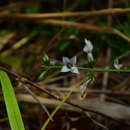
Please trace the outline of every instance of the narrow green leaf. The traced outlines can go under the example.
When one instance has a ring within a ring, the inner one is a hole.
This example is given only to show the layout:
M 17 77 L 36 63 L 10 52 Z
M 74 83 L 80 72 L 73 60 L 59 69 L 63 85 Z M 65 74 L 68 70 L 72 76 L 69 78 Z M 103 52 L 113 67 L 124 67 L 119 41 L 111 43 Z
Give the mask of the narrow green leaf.
M 48 116 L 48 118 L 43 125 L 41 129 L 41 130 L 45 130 L 51 119 L 52 117 L 53 119 L 53 117 L 58 111 L 62 106 L 64 103 L 70 96 L 72 92 L 73 91 L 74 91 L 74 87 L 73 90 L 67 94 L 63 99 L 64 100 L 60 101 L 51 114 L 49 118 Z
M 12 85 L 8 76 L 5 71 L 0 70 L 0 80 L 2 87 L 2 91 L 3 93 L 6 106 L 7 113 L 8 115 L 9 121 L 11 128 L 11 130 L 25 130 L 22 119 L 18 105 L 14 91 Z
M 48 70 L 43 71 L 40 75 L 39 78 L 41 80 L 45 79 L 45 78 L 47 74 Z

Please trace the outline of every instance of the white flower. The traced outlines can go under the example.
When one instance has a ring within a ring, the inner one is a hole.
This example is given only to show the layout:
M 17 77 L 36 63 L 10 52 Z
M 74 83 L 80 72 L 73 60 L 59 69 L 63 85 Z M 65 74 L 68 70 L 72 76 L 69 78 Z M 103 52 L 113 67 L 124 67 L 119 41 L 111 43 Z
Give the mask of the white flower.
M 89 61 L 93 61 L 94 59 L 93 58 L 92 49 L 93 51 L 93 46 L 90 40 L 85 39 L 85 45 L 83 49 L 83 51 L 87 53 L 88 57 L 88 59 Z
M 124 65 L 120 64 L 119 65 L 119 60 L 117 59 L 115 59 L 114 62 L 114 67 L 117 69 L 119 69 Z
M 86 44 L 84 48 L 83 47 L 83 51 L 87 53 L 92 52 L 93 48 L 93 46 L 90 40 L 85 39 L 85 44 Z
M 88 85 L 88 84 L 91 80 L 90 79 L 88 80 L 82 84 L 79 88 L 79 91 L 83 94 L 85 92 Z
M 70 59 L 67 57 L 63 57 L 63 62 L 64 64 L 61 70 L 61 72 L 70 72 L 74 73 L 79 74 L 78 68 L 76 67 L 77 57 L 75 56 Z

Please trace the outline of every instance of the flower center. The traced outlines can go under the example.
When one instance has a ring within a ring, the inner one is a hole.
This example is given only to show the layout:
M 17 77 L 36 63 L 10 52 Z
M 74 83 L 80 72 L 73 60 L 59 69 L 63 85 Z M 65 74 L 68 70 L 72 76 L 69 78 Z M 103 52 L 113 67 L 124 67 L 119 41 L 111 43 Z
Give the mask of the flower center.
M 72 67 L 72 64 L 68 63 L 67 66 L 69 69 Z

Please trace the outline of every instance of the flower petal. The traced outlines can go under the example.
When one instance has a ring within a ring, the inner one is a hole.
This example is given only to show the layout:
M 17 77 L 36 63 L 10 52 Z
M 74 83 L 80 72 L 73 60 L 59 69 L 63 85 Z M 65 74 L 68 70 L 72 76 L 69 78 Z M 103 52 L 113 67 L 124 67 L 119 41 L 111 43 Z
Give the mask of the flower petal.
M 70 59 L 70 63 L 73 65 L 75 65 L 77 61 L 77 57 L 75 56 Z
M 89 51 L 88 47 L 85 45 L 83 49 L 84 52 L 88 53 Z
M 70 71 L 73 73 L 79 74 L 78 68 L 76 67 L 71 67 Z
M 66 65 L 67 64 L 71 62 L 69 58 L 67 57 L 63 57 L 62 59 L 64 64 Z
M 85 91 L 87 87 L 87 85 L 88 84 L 84 83 L 78 88 L 81 93 L 83 94 Z
M 88 80 L 82 84 L 79 88 L 79 91 L 83 94 L 86 90 L 88 86 L 88 83 L 92 80 Z
M 124 65 L 120 64 L 119 65 L 119 60 L 117 59 L 115 59 L 114 62 L 114 67 L 117 69 L 119 69 Z
M 64 65 L 61 70 L 61 72 L 69 72 L 71 70 L 65 65 Z
M 84 52 L 88 51 L 92 51 L 93 50 L 93 46 L 90 40 L 85 39 L 85 44 L 86 44 L 83 50 L 84 50 Z
M 50 65 L 54 66 L 55 65 L 58 63 L 55 59 L 51 59 L 53 60 L 50 60 Z
M 90 51 L 88 54 L 88 61 L 90 62 L 94 61 L 93 55 Z

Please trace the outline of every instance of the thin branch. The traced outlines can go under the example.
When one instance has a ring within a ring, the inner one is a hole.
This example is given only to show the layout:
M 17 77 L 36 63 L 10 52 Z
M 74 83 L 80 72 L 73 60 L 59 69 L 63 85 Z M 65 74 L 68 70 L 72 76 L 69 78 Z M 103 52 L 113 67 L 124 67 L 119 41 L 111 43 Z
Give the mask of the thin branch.
M 85 30 L 91 30 L 101 32 L 111 33 L 117 35 L 121 37 L 129 42 L 130 42 L 130 38 L 129 37 L 118 30 L 114 28 L 107 28 L 99 27 L 94 25 L 82 23 L 67 21 L 59 20 L 51 19 L 48 19 L 44 20 L 37 20 L 34 22 L 41 23 L 46 23 L 47 24 L 60 26 L 67 27 L 74 27 Z
M 92 11 L 75 12 L 67 12 L 51 13 L 44 13 L 28 14 L 22 14 L 18 13 L 12 14 L 2 14 L 1 12 L 0 17 L 2 19 L 36 19 L 51 18 L 57 18 L 72 17 L 77 17 L 86 16 L 84 17 L 93 16 L 107 15 L 112 14 L 123 14 L 130 13 L 130 8 L 114 8 L 110 9 L 107 9 Z
M 91 117 L 91 116 L 87 111 L 86 114 L 93 123 L 102 128 L 106 130 L 109 130 L 106 126 L 100 123 Z
M 102 89 L 105 90 L 107 88 L 109 76 L 109 72 L 104 72 L 102 82 Z M 111 57 L 111 48 L 107 48 L 106 62 L 106 64 L 108 63 Z M 107 18 L 107 22 L 108 26 L 112 26 L 112 15 L 108 15 Z M 109 9 L 113 7 L 113 0 L 108 0 L 108 7 Z M 105 100 L 105 95 L 103 94 L 101 94 L 100 97 L 102 101 Z M 106 67 L 107 68 L 111 68 L 107 65 Z
M 48 110 L 44 104 L 40 102 L 40 101 L 37 97 L 31 90 L 29 87 L 25 86 L 24 87 L 29 94 L 30 92 L 30 94 L 37 102 L 38 103 L 39 103 L 41 107 L 46 113 L 52 122 L 54 120 L 52 119 Z
M 97 98 L 93 98 L 95 99 L 79 100 L 72 100 L 72 103 L 76 105 L 82 106 L 84 108 L 90 109 L 96 111 L 97 111 L 103 114 L 108 115 L 110 115 L 108 116 L 114 119 L 125 120 L 127 120 L 125 121 L 130 120 L 130 111 L 129 106 L 119 104 L 110 102 L 102 101 L 101 101 Z M 42 103 L 49 107 L 53 107 L 58 106 L 56 105 L 60 102 L 53 99 L 45 98 L 41 97 L 37 97 L 40 101 Z M 17 96 L 20 101 L 28 102 L 33 103 L 37 103 L 30 95 L 22 94 L 18 94 Z M 81 109 L 78 108 L 68 104 L 64 103 L 64 105 L 60 108 L 70 111 L 80 112 L 82 113 Z
M 30 80 L 25 77 L 15 73 L 11 71 L 4 67 L 0 66 L 0 69 L 10 74 L 20 81 L 24 83 L 30 84 L 31 86 L 42 92 L 47 94 L 51 97 L 57 100 L 62 101 L 63 99 L 50 93 L 50 92 L 43 88 L 41 88 L 36 84 L 34 83 Z M 125 125 L 130 125 L 119 120 L 113 118 L 108 115 L 105 115 L 105 114 L 98 111 L 96 111 L 86 107 L 86 108 L 83 107 L 76 104 L 74 104 L 68 101 L 65 102 L 65 103 L 78 109 L 84 112 L 92 112 L 100 115 L 107 118 L 117 122 L 121 123 Z
M 130 96 L 130 92 L 126 91 L 120 91 L 106 90 L 92 89 L 87 89 L 86 93 L 87 92 L 89 94 L 104 94 L 114 96 Z M 52 86 L 49 87 L 45 86 L 46 89 L 51 90 L 59 91 L 64 92 L 69 92 L 73 90 L 70 88 L 54 87 L 56 86 L 50 87 Z M 78 88 L 72 91 L 75 93 L 80 93 L 81 92 Z

